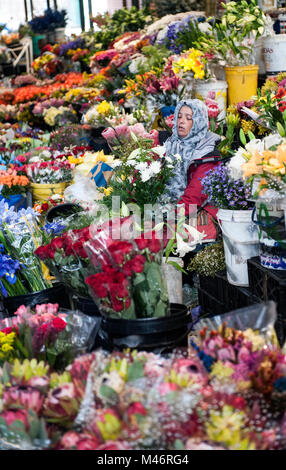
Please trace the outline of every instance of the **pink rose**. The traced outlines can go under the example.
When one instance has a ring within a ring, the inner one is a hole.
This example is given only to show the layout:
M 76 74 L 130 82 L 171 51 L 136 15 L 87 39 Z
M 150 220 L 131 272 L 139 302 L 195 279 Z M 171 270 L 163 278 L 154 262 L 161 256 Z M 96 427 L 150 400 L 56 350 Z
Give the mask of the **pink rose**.
M 116 138 L 116 134 L 113 128 L 109 127 L 107 128 L 102 132 L 102 136 L 108 141 L 114 140 Z
M 137 123 L 129 127 L 129 131 L 132 132 L 137 135 L 143 137 L 146 132 L 146 131 L 143 124 L 141 123 Z

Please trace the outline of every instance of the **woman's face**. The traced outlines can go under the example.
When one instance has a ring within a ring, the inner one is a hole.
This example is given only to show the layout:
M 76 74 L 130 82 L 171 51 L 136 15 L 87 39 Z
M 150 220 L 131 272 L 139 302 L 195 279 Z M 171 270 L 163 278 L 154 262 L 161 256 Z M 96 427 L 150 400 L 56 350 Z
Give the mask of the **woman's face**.
M 193 113 L 190 107 L 189 107 L 185 105 L 183 106 L 182 106 L 178 114 L 177 123 L 177 130 L 179 137 L 180 137 L 184 138 L 188 136 L 193 125 L 193 121 L 192 117 Z

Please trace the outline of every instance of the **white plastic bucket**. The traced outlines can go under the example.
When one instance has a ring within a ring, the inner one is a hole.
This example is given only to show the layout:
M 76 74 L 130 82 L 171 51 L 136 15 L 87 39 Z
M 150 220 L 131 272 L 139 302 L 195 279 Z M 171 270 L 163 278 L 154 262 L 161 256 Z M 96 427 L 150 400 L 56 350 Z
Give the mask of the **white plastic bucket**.
M 258 228 L 252 221 L 252 210 L 232 210 L 219 209 L 217 215 L 218 222 L 222 231 L 226 264 L 227 276 L 228 282 L 234 285 L 241 286 L 249 286 L 247 260 L 253 257 L 258 256 L 259 252 L 259 247 Z
M 226 115 L 227 101 L 227 88 L 228 86 L 226 81 L 220 80 L 211 80 L 213 79 L 205 81 L 195 80 L 194 89 L 194 94 L 195 98 L 202 99 L 204 102 L 207 98 L 215 100 L 218 105 L 220 112 L 218 116 L 217 120 L 220 121 L 224 119 Z
M 183 304 L 182 278 L 182 271 L 179 270 L 174 266 L 165 262 L 165 258 L 163 258 L 163 265 L 162 263 L 163 273 L 166 281 L 169 298 L 170 303 L 174 303 Z M 169 261 L 177 263 L 181 267 L 183 267 L 183 262 L 181 258 L 175 257 L 169 257 L 168 260 Z
M 267 75 L 275 75 L 281 72 L 286 72 L 286 34 L 279 34 L 271 37 L 268 37 L 264 39 L 263 51 L 264 57 L 265 66 Z

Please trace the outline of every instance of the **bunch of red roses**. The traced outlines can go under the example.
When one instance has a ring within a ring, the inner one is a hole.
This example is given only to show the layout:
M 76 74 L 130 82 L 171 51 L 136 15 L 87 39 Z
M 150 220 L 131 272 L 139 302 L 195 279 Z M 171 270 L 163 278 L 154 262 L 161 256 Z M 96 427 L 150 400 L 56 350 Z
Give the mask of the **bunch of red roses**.
M 86 228 L 71 230 L 62 234 L 62 236 L 54 238 L 51 242 L 38 248 L 35 253 L 49 268 L 51 272 L 57 279 L 65 284 L 75 292 L 84 296 L 88 296 L 88 289 L 85 283 L 85 279 L 89 265 L 89 259 L 84 248 L 84 245 L 89 238 L 89 227 L 84 227 Z
M 86 243 L 85 248 L 90 258 L 91 264 L 94 268 L 95 273 L 86 278 L 86 282 L 90 288 L 91 293 L 103 314 L 111 317 L 128 319 L 144 317 L 164 316 L 168 314 L 169 308 L 168 295 L 161 268 L 163 248 L 161 240 L 157 239 L 154 231 L 140 236 L 131 240 L 114 240 L 103 230 L 93 236 L 93 239 Z

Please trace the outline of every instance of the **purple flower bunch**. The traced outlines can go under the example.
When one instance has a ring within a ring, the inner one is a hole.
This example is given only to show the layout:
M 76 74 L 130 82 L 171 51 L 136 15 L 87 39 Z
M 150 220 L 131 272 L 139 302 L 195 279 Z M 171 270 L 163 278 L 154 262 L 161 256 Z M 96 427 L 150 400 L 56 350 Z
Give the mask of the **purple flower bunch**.
M 61 44 L 59 48 L 59 56 L 63 56 L 70 50 L 75 50 L 84 48 L 85 44 L 85 43 L 84 39 L 80 38 L 76 39 L 76 40 Z
M 253 202 L 249 201 L 251 194 L 251 186 L 240 179 L 234 180 L 231 176 L 230 170 L 224 165 L 222 164 L 214 169 L 210 170 L 206 173 L 205 177 L 201 179 L 202 188 L 202 192 L 208 196 L 208 202 L 214 206 L 221 209 L 240 210 L 247 210 L 253 207 Z

